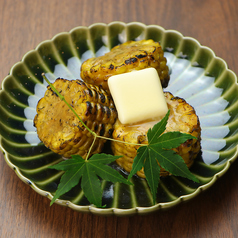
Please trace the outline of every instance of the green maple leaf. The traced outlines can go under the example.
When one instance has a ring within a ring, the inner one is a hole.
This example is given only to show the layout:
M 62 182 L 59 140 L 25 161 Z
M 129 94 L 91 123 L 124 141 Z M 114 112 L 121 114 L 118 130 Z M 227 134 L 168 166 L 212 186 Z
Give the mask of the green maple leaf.
M 177 132 L 170 132 L 164 133 L 169 115 L 169 110 L 165 117 L 151 129 L 147 131 L 148 145 L 141 145 L 137 151 L 137 155 L 134 159 L 132 169 L 127 180 L 115 170 L 107 165 L 122 156 L 115 156 L 108 154 L 94 154 L 91 158 L 84 160 L 80 155 L 73 155 L 71 159 L 49 167 L 53 169 L 66 171 L 61 178 L 58 188 L 51 202 L 51 206 L 55 201 L 55 200 L 77 185 L 81 178 L 81 187 L 89 202 L 101 208 L 102 198 L 102 191 L 99 177 L 105 180 L 113 182 L 120 182 L 132 185 L 128 180 L 138 171 L 144 167 L 144 172 L 153 196 L 153 201 L 155 204 L 157 190 L 160 178 L 160 166 L 175 176 L 181 176 L 199 183 L 199 181 L 189 170 L 181 157 L 171 149 L 176 148 L 181 144 L 190 139 L 198 139 L 190 135 Z M 54 87 L 43 74 L 43 78 L 48 82 L 52 89 L 66 104 L 81 122 L 87 130 L 93 134 L 95 140 L 97 136 L 104 139 L 110 139 L 98 135 L 89 129 L 66 100 Z
M 169 115 L 169 110 L 165 117 L 151 129 L 148 130 L 147 135 L 148 141 L 148 145 L 139 147 L 138 151 L 133 163 L 132 169 L 127 179 L 129 179 L 138 171 L 144 167 L 144 172 L 148 183 L 152 193 L 153 198 L 153 202 L 155 203 L 158 186 L 160 178 L 160 168 L 158 164 L 167 171 L 175 176 L 179 176 L 187 178 L 196 182 L 200 182 L 189 170 L 181 156 L 175 153 L 172 149 L 177 147 L 181 144 L 190 139 L 197 139 L 191 135 L 178 132 L 169 132 L 162 134 L 165 131 L 167 122 Z
M 119 174 L 119 172 L 113 169 L 107 165 L 122 156 L 115 156 L 108 154 L 94 154 L 89 160 L 84 160 L 81 156 L 77 155 L 73 155 L 71 159 L 67 160 L 55 165 L 48 168 L 66 171 L 61 178 L 59 185 L 55 194 L 50 204 L 52 205 L 55 201 L 59 197 L 69 191 L 78 184 L 81 178 L 81 187 L 83 191 L 89 202 L 97 206 L 97 207 L 101 207 L 102 199 L 102 192 L 101 183 L 99 177 L 105 180 L 110 181 L 114 183 L 119 182 L 127 184 L 132 185 L 129 181 Z

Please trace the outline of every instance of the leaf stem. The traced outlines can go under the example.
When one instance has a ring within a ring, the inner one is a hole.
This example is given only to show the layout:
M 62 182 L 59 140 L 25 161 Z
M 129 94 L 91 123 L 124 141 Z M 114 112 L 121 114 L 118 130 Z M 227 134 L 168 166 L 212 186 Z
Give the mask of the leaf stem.
M 85 161 L 87 161 L 90 155 L 92 149 L 97 137 L 97 134 L 95 133 L 93 141 L 86 156 Z
M 113 141 L 121 143 L 133 145 L 142 146 L 148 146 L 148 144 L 142 144 L 129 142 L 116 140 L 116 139 L 105 137 L 98 135 L 97 136 L 98 138 L 105 139 L 112 141 Z

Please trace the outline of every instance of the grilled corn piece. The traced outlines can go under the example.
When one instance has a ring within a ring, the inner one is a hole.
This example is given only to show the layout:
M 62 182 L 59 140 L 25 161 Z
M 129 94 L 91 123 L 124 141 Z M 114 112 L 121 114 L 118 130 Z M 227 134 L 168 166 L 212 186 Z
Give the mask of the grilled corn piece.
M 93 136 L 82 124 L 79 120 L 68 107 L 56 94 L 49 86 L 44 96 L 38 103 L 37 108 L 37 114 L 34 119 L 34 124 L 37 129 L 38 136 L 45 146 L 64 157 L 68 158 L 72 155 L 78 154 L 85 158 L 93 141 Z M 73 108 L 85 124 L 93 131 L 102 136 L 109 137 L 111 136 L 113 129 L 113 125 L 117 117 L 117 113 L 112 100 L 111 97 L 106 94 L 104 90 L 100 89 L 96 86 L 91 85 L 78 80 L 74 80 L 70 81 L 65 79 L 58 78 L 53 85 L 65 98 L 66 100 Z M 101 139 L 97 139 L 92 149 L 91 153 L 101 153 L 105 140 Z
M 174 131 L 179 131 L 182 133 L 187 133 L 193 135 L 198 139 L 188 140 L 182 144 L 177 148 L 173 150 L 180 155 L 184 160 L 187 166 L 190 167 L 200 150 L 200 138 L 201 130 L 199 120 L 192 106 L 190 106 L 184 99 L 177 97 L 173 97 L 172 93 L 165 92 L 164 94 L 170 113 L 168 121 L 165 132 Z M 122 125 L 118 119 L 114 126 L 113 138 L 117 140 L 134 143 L 143 144 L 147 144 L 148 142 L 146 134 L 149 128 L 150 128 L 159 121 L 147 121 L 140 124 Z M 124 155 L 116 161 L 119 165 L 128 172 L 130 172 L 132 168 L 133 160 L 136 155 L 138 147 L 140 146 L 136 146 L 112 141 L 111 145 L 113 153 L 116 155 Z M 161 168 L 160 172 L 161 176 L 165 176 L 170 174 L 162 168 Z M 137 175 L 143 178 L 145 178 L 144 172 L 142 167 L 142 170 L 137 172 Z
M 97 57 L 88 59 L 82 64 L 81 69 L 81 77 L 85 82 L 100 86 L 105 90 L 109 92 L 107 81 L 110 76 L 123 73 L 129 72 L 133 70 L 138 70 L 150 67 L 152 67 L 156 69 L 160 78 L 163 87 L 167 87 L 170 78 L 169 73 L 169 69 L 167 65 L 166 66 L 167 61 L 165 57 L 164 58 L 164 53 L 159 43 L 152 40 L 143 40 L 139 41 L 129 41 L 115 47 L 111 49 L 111 51 L 102 56 Z

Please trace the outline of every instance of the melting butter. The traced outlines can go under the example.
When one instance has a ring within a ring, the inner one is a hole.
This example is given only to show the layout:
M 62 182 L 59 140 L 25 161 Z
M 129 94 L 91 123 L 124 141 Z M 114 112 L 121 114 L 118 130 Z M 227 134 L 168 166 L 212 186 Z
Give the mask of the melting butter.
M 134 71 L 127 73 L 111 76 L 108 80 L 108 85 L 116 107 L 118 112 L 118 118 L 122 124 L 129 124 L 147 120 L 152 118 L 163 117 L 167 113 L 168 109 L 159 77 L 157 71 L 153 68 L 148 68 L 142 70 Z

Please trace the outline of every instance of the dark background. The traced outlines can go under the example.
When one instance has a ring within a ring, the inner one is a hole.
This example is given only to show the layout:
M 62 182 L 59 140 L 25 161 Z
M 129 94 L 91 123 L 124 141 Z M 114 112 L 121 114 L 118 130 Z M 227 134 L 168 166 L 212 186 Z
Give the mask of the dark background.
M 238 37 L 238 1 L 234 0 L 153 0 L 149 1 L 141 0 L 118 1 L 104 0 L 73 0 L 69 1 L 63 0 L 59 1 L 55 0 L 32 1 L 0 0 L 0 80 L 7 76 L 12 66 L 22 58 L 25 53 L 34 48 L 41 42 L 51 38 L 56 34 L 64 31 L 68 31 L 77 26 L 88 26 L 97 22 L 107 23 L 117 20 L 125 22 L 138 21 L 143 23 L 160 25 L 166 29 L 174 29 L 180 31 L 183 35 L 194 37 L 203 45 L 210 47 L 217 55 L 226 61 L 230 69 L 237 73 Z M 144 216 L 120 217 L 111 216 L 107 217 L 80 213 L 58 205 L 49 206 L 50 201 L 35 192 L 18 178 L 14 171 L 9 168 L 1 153 L 0 158 L 0 237 L 17 237 L 21 238 L 30 237 L 49 237 L 54 238 L 67 237 L 116 237 L 120 238 L 125 237 L 181 237 L 238 237 L 238 161 L 234 162 L 228 172 L 209 189 L 190 201 L 168 210 L 158 212 Z

